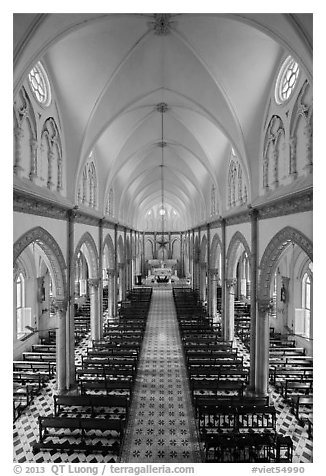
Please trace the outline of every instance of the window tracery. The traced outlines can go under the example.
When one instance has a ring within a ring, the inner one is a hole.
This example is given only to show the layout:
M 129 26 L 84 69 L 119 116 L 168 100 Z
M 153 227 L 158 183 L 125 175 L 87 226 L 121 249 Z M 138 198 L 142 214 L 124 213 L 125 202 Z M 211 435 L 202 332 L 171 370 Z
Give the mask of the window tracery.
M 93 153 L 91 153 L 88 160 L 84 166 L 78 189 L 77 196 L 77 203 L 87 207 L 93 208 L 93 209 L 97 208 L 97 188 L 98 190 L 96 167 L 93 158 Z
M 246 181 L 245 181 L 241 164 L 239 160 L 232 149 L 230 163 L 229 162 L 228 181 L 228 208 L 232 208 L 247 203 L 248 198 L 247 187 Z

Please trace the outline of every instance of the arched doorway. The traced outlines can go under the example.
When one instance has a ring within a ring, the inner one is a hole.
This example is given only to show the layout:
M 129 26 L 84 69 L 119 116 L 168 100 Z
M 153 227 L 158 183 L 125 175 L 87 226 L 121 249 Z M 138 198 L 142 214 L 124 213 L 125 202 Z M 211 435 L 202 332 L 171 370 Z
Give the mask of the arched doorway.
M 67 298 L 66 264 L 61 250 L 57 242 L 49 232 L 41 227 L 36 227 L 23 234 L 14 244 L 13 253 L 14 275 L 14 345 L 14 352 L 21 353 L 24 349 L 37 342 L 41 331 L 45 332 L 51 328 L 56 328 L 56 384 L 58 392 L 70 386 L 67 380 L 66 357 L 66 320 Z M 31 332 L 24 332 L 29 329 L 35 329 Z
M 300 320 L 306 320 L 306 329 L 303 324 L 302 334 L 308 331 L 310 338 L 312 334 L 312 311 L 310 304 L 312 273 L 313 249 L 312 241 L 298 230 L 292 227 L 286 227 L 281 230 L 271 239 L 266 248 L 260 262 L 260 275 L 258 287 L 257 343 L 256 352 L 257 357 L 256 370 L 256 392 L 260 394 L 267 394 L 269 369 L 269 346 L 270 320 L 273 313 L 273 298 L 276 291 L 276 306 L 278 301 L 289 308 L 285 309 L 285 315 L 281 326 L 288 326 L 292 322 L 295 326 Z M 302 306 L 309 305 L 309 309 L 303 307 L 298 310 L 302 312 L 297 314 L 295 306 L 298 301 L 299 294 Z M 281 282 L 277 282 L 279 273 L 281 278 Z M 282 273 L 289 274 L 284 277 Z M 295 282 L 299 276 L 299 282 Z M 284 291 L 281 290 L 284 284 Z M 287 261 L 287 266 L 283 265 Z M 309 300 L 307 298 L 309 292 Z

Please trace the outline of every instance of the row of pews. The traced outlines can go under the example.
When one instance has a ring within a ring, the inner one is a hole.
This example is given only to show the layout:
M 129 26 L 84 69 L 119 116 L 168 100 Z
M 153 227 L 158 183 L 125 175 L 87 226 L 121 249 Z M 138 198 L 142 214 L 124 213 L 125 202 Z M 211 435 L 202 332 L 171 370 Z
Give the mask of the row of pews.
M 119 457 L 121 450 L 125 433 L 143 339 L 145 331 L 151 296 L 151 288 L 140 288 L 130 293 L 127 304 L 121 307 L 119 317 L 107 320 L 102 340 L 92 340 L 86 354 L 82 358 L 81 364 L 76 366 L 76 374 L 77 390 L 73 394 L 55 395 L 53 403 L 53 414 L 49 416 L 39 416 L 39 441 L 33 445 L 33 452 L 48 450 L 65 451 L 81 451 L 90 453 L 99 452 L 104 455 L 112 455 L 111 461 L 115 461 L 113 457 Z
M 182 340 L 197 428 L 204 455 L 205 462 L 241 463 L 246 462 L 292 462 L 293 450 L 293 443 L 291 438 L 282 436 L 276 432 L 276 411 L 274 406 L 270 404 L 268 397 L 245 396 L 245 389 L 248 383 L 248 368 L 244 365 L 242 357 L 231 341 L 227 342 L 223 340 L 220 327 L 202 314 L 194 296 L 191 290 L 174 288 L 173 292 L 181 338 Z
M 269 351 L 269 382 L 290 406 L 299 423 L 306 427 L 309 439 L 313 437 L 313 357 L 306 354 L 305 349 L 297 346 L 294 338 L 291 335 L 278 333 L 273 327 L 270 328 Z M 235 333 L 250 352 L 250 305 L 237 301 L 235 304 Z
M 42 389 L 49 379 L 55 377 L 56 367 L 56 330 L 49 330 L 42 332 L 39 344 L 33 344 L 28 351 L 23 352 L 21 359 L 13 361 L 13 421 L 15 422 L 20 415 L 29 405 L 33 399 Z M 90 328 L 90 303 L 88 299 L 83 306 L 75 310 L 76 314 L 74 318 L 74 333 L 76 345 L 89 334 Z

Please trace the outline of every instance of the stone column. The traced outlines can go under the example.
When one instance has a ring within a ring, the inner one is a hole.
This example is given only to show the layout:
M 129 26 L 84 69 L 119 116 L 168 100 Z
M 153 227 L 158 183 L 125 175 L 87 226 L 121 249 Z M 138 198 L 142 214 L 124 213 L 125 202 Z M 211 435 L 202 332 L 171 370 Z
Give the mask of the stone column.
M 208 315 L 211 316 L 209 312 L 211 300 L 211 288 L 210 269 L 211 264 L 210 263 L 211 259 L 210 246 L 211 245 L 210 240 L 210 224 L 208 224 L 207 227 L 207 287 L 206 291 L 207 307 Z
M 195 259 L 195 239 L 194 235 L 195 233 L 193 228 L 192 235 L 192 289 L 195 290 L 196 284 L 195 285 L 196 279 L 196 275 L 195 277 L 196 272 Z
M 124 301 L 125 299 L 126 294 L 125 291 L 125 263 L 120 263 L 118 264 L 119 274 L 119 296 L 121 301 Z
M 103 219 L 99 219 L 99 239 L 98 243 L 99 251 L 99 281 L 98 300 L 98 304 L 99 312 L 98 310 L 99 318 L 99 339 L 103 339 L 103 273 L 102 269 L 103 265 Z
M 153 255 L 153 259 L 157 259 L 157 235 L 155 231 L 154 234 L 154 244 Z
M 113 317 L 114 315 L 114 296 L 116 292 L 116 287 L 114 282 L 115 280 L 115 270 L 113 269 L 109 269 L 109 268 L 105 271 L 107 272 L 108 282 L 108 313 L 109 317 Z
M 270 299 L 258 299 L 257 303 L 258 305 L 257 331 L 256 350 L 255 380 L 255 393 L 259 396 L 264 396 L 268 395 L 269 367 L 269 316 L 272 306 Z
M 68 221 L 67 225 L 68 229 L 67 264 L 68 262 L 67 271 L 67 281 L 69 289 L 69 306 L 67 316 L 67 350 L 68 348 L 66 359 L 68 363 L 67 380 L 67 388 L 74 387 L 76 383 L 75 372 L 75 337 L 74 314 L 75 312 L 74 305 L 75 282 L 74 284 L 76 269 L 76 264 L 74 261 L 74 225 L 76 214 L 75 208 L 68 211 Z
M 48 175 L 47 188 L 50 188 L 48 189 L 53 190 L 54 184 L 52 180 L 53 176 L 52 170 L 53 172 L 53 166 L 54 154 L 52 150 L 49 150 L 48 155 Z
M 56 311 L 56 320 L 57 324 L 56 337 L 56 390 L 58 394 L 62 393 L 66 389 L 67 379 L 67 364 L 70 365 L 67 363 L 66 342 L 66 317 L 67 303 L 65 300 L 61 300 L 57 299 L 55 303 Z
M 297 170 L 296 151 L 297 141 L 296 136 L 292 136 L 290 139 L 290 156 L 289 173 L 291 181 L 292 183 L 297 177 Z
M 238 281 L 234 278 L 225 280 L 226 289 L 225 306 L 225 312 L 224 323 L 223 336 L 226 341 L 233 341 L 234 337 L 234 301 L 235 287 Z
M 58 157 L 57 166 L 57 192 L 59 192 L 63 189 L 62 178 L 62 163 L 63 161 L 61 155 Z
M 113 315 L 115 318 L 118 314 L 117 309 L 117 305 L 118 295 L 117 297 L 118 289 L 117 283 L 118 271 L 117 250 L 118 239 L 117 236 L 118 230 L 118 226 L 116 223 L 114 226 L 114 284 L 113 305 Z
M 143 230 L 142 235 L 142 255 L 141 270 L 142 278 L 146 277 L 145 262 L 145 233 Z
M 256 348 L 256 334 L 257 320 L 256 316 L 257 300 L 257 277 L 258 255 L 258 211 L 255 209 L 251 209 L 249 213 L 251 222 L 251 245 L 250 268 L 250 376 L 249 387 L 252 391 L 255 387 L 255 382 Z
M 16 127 L 14 131 L 15 141 L 15 153 L 14 172 L 16 176 L 21 177 L 24 171 L 23 167 L 21 166 L 22 154 L 22 140 L 24 136 L 24 133 L 22 128 L 20 127 Z
M 224 336 L 226 332 L 225 328 L 226 326 L 225 319 L 226 321 L 226 297 L 225 299 L 226 293 L 226 282 L 225 284 L 226 276 L 226 226 L 225 219 L 221 219 L 221 242 L 222 240 L 221 248 L 221 278 L 222 296 L 221 303 L 222 325 L 222 332 Z
M 272 189 L 274 190 L 278 187 L 279 183 L 278 177 L 279 173 L 279 151 L 277 145 L 277 143 L 274 143 L 273 146 L 273 155 L 272 153 L 273 159 L 273 178 Z
M 100 340 L 100 326 L 99 303 L 99 286 L 100 280 L 97 278 L 92 278 L 88 280 L 89 287 L 90 303 L 90 313 L 91 335 L 91 340 Z
M 31 147 L 31 165 L 29 177 L 32 182 L 34 183 L 36 178 L 37 178 L 37 152 L 38 144 L 37 139 L 33 138 L 32 138 L 30 143 Z
M 208 298 L 208 315 L 211 317 L 215 317 L 217 313 L 217 288 L 218 270 L 216 269 L 210 269 L 209 272 L 209 290 L 210 290 Z
M 306 176 L 312 173 L 313 166 L 312 157 L 312 128 L 311 124 L 310 124 L 307 119 L 307 123 L 306 123 L 304 132 L 306 136 L 306 164 L 304 168 Z

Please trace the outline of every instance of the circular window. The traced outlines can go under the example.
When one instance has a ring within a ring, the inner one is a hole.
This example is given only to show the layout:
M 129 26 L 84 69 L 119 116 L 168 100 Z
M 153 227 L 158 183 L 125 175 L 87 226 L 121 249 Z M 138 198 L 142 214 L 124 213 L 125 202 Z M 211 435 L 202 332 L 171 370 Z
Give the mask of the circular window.
M 50 105 L 51 99 L 51 95 L 50 84 L 45 70 L 39 61 L 31 70 L 28 76 L 30 87 L 35 97 L 39 104 L 46 107 Z
M 287 101 L 290 97 L 296 85 L 300 70 L 297 62 L 290 56 L 284 61 L 284 62 L 281 68 L 276 82 L 275 91 L 275 99 L 277 104 L 281 104 Z

